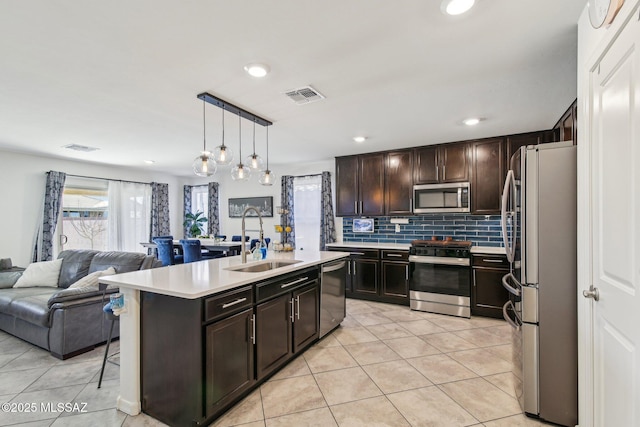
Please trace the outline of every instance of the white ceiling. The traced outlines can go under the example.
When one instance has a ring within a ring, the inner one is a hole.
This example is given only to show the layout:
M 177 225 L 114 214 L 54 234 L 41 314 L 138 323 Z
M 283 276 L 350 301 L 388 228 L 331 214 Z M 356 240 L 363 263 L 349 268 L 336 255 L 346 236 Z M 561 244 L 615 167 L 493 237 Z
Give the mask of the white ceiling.
M 576 97 L 577 20 L 587 0 L 478 0 L 475 8 L 461 17 L 447 17 L 440 12 L 440 0 L 189 0 L 130 0 L 100 1 L 25 0 L 0 2 L 0 148 L 140 168 L 150 167 L 177 175 L 191 176 L 190 164 L 202 147 L 202 103 L 195 95 L 206 91 L 274 122 L 269 131 L 272 163 L 319 161 L 342 155 L 523 132 L 550 128 Z M 310 84 L 327 97 L 324 101 L 297 106 L 282 92 Z M 221 109 L 207 104 L 207 142 L 209 149 L 220 143 Z M 272 72 L 261 81 L 244 74 L 243 65 L 255 61 L 269 63 Z M 226 114 L 226 143 L 238 152 L 238 117 Z M 251 124 L 243 119 L 243 157 L 250 153 Z M 82 153 L 61 148 L 71 143 L 96 147 L 99 151 Z M 487 119 L 474 128 L 462 126 L 461 119 L 475 115 Z M 264 155 L 265 130 L 257 126 L 257 153 Z M 360 133 L 369 139 L 358 145 L 351 138 Z M 144 159 L 156 160 L 156 165 L 144 166 Z

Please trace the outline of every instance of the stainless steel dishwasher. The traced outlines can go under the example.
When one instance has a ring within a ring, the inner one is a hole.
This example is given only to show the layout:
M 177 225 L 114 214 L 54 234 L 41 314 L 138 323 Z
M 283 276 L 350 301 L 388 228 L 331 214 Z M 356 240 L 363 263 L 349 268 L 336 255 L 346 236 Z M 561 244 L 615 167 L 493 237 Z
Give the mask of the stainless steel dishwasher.
M 346 272 L 347 264 L 346 260 L 342 259 L 337 261 L 328 263 L 321 266 L 321 278 L 320 285 L 321 289 L 320 302 L 320 338 L 321 338 L 340 325 L 346 314 L 345 298 L 346 278 Z

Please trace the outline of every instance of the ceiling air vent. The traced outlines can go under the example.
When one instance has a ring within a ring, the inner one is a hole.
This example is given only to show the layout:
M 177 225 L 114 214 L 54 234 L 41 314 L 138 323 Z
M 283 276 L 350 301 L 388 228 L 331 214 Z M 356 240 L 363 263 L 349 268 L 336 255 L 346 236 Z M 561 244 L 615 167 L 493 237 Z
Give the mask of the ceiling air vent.
M 89 152 L 98 150 L 98 148 L 90 147 L 77 144 L 71 144 L 63 146 L 63 148 L 84 152 Z
M 285 92 L 285 95 L 291 99 L 295 103 L 299 105 L 306 104 L 324 99 L 326 97 L 320 93 L 316 90 L 310 86 L 300 88 L 296 89 Z

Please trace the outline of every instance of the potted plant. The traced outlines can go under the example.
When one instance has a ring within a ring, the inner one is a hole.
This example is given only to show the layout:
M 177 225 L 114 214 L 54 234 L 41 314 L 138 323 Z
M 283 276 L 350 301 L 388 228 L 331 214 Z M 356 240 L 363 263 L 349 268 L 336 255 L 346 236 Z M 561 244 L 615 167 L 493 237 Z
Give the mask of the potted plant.
M 204 224 L 209 220 L 205 217 L 203 212 L 197 211 L 195 214 L 190 212 L 186 213 L 184 222 L 183 226 L 187 228 L 188 237 L 194 238 L 200 235 L 204 234 Z

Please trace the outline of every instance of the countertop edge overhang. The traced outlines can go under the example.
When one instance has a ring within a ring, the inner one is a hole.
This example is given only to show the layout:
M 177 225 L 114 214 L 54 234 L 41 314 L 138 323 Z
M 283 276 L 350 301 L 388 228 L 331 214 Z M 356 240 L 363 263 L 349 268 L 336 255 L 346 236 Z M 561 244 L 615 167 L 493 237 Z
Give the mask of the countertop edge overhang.
M 227 268 L 242 265 L 240 256 L 226 257 L 183 264 L 136 271 L 109 276 L 100 277 L 99 282 L 104 284 L 188 299 L 197 299 L 268 279 L 314 266 L 341 259 L 349 256 L 349 252 L 319 251 L 296 251 L 290 252 L 269 252 L 265 261 L 282 260 L 298 260 L 302 262 L 263 272 L 241 272 L 228 270 Z M 248 261 L 248 265 L 260 261 Z
M 356 248 L 390 250 L 409 250 L 411 245 L 408 243 L 387 243 L 365 242 L 341 242 L 339 243 L 335 243 L 327 244 L 328 247 L 339 249 L 340 248 Z M 472 254 L 498 254 L 505 255 L 506 253 L 504 247 L 481 246 L 474 246 L 470 249 Z

